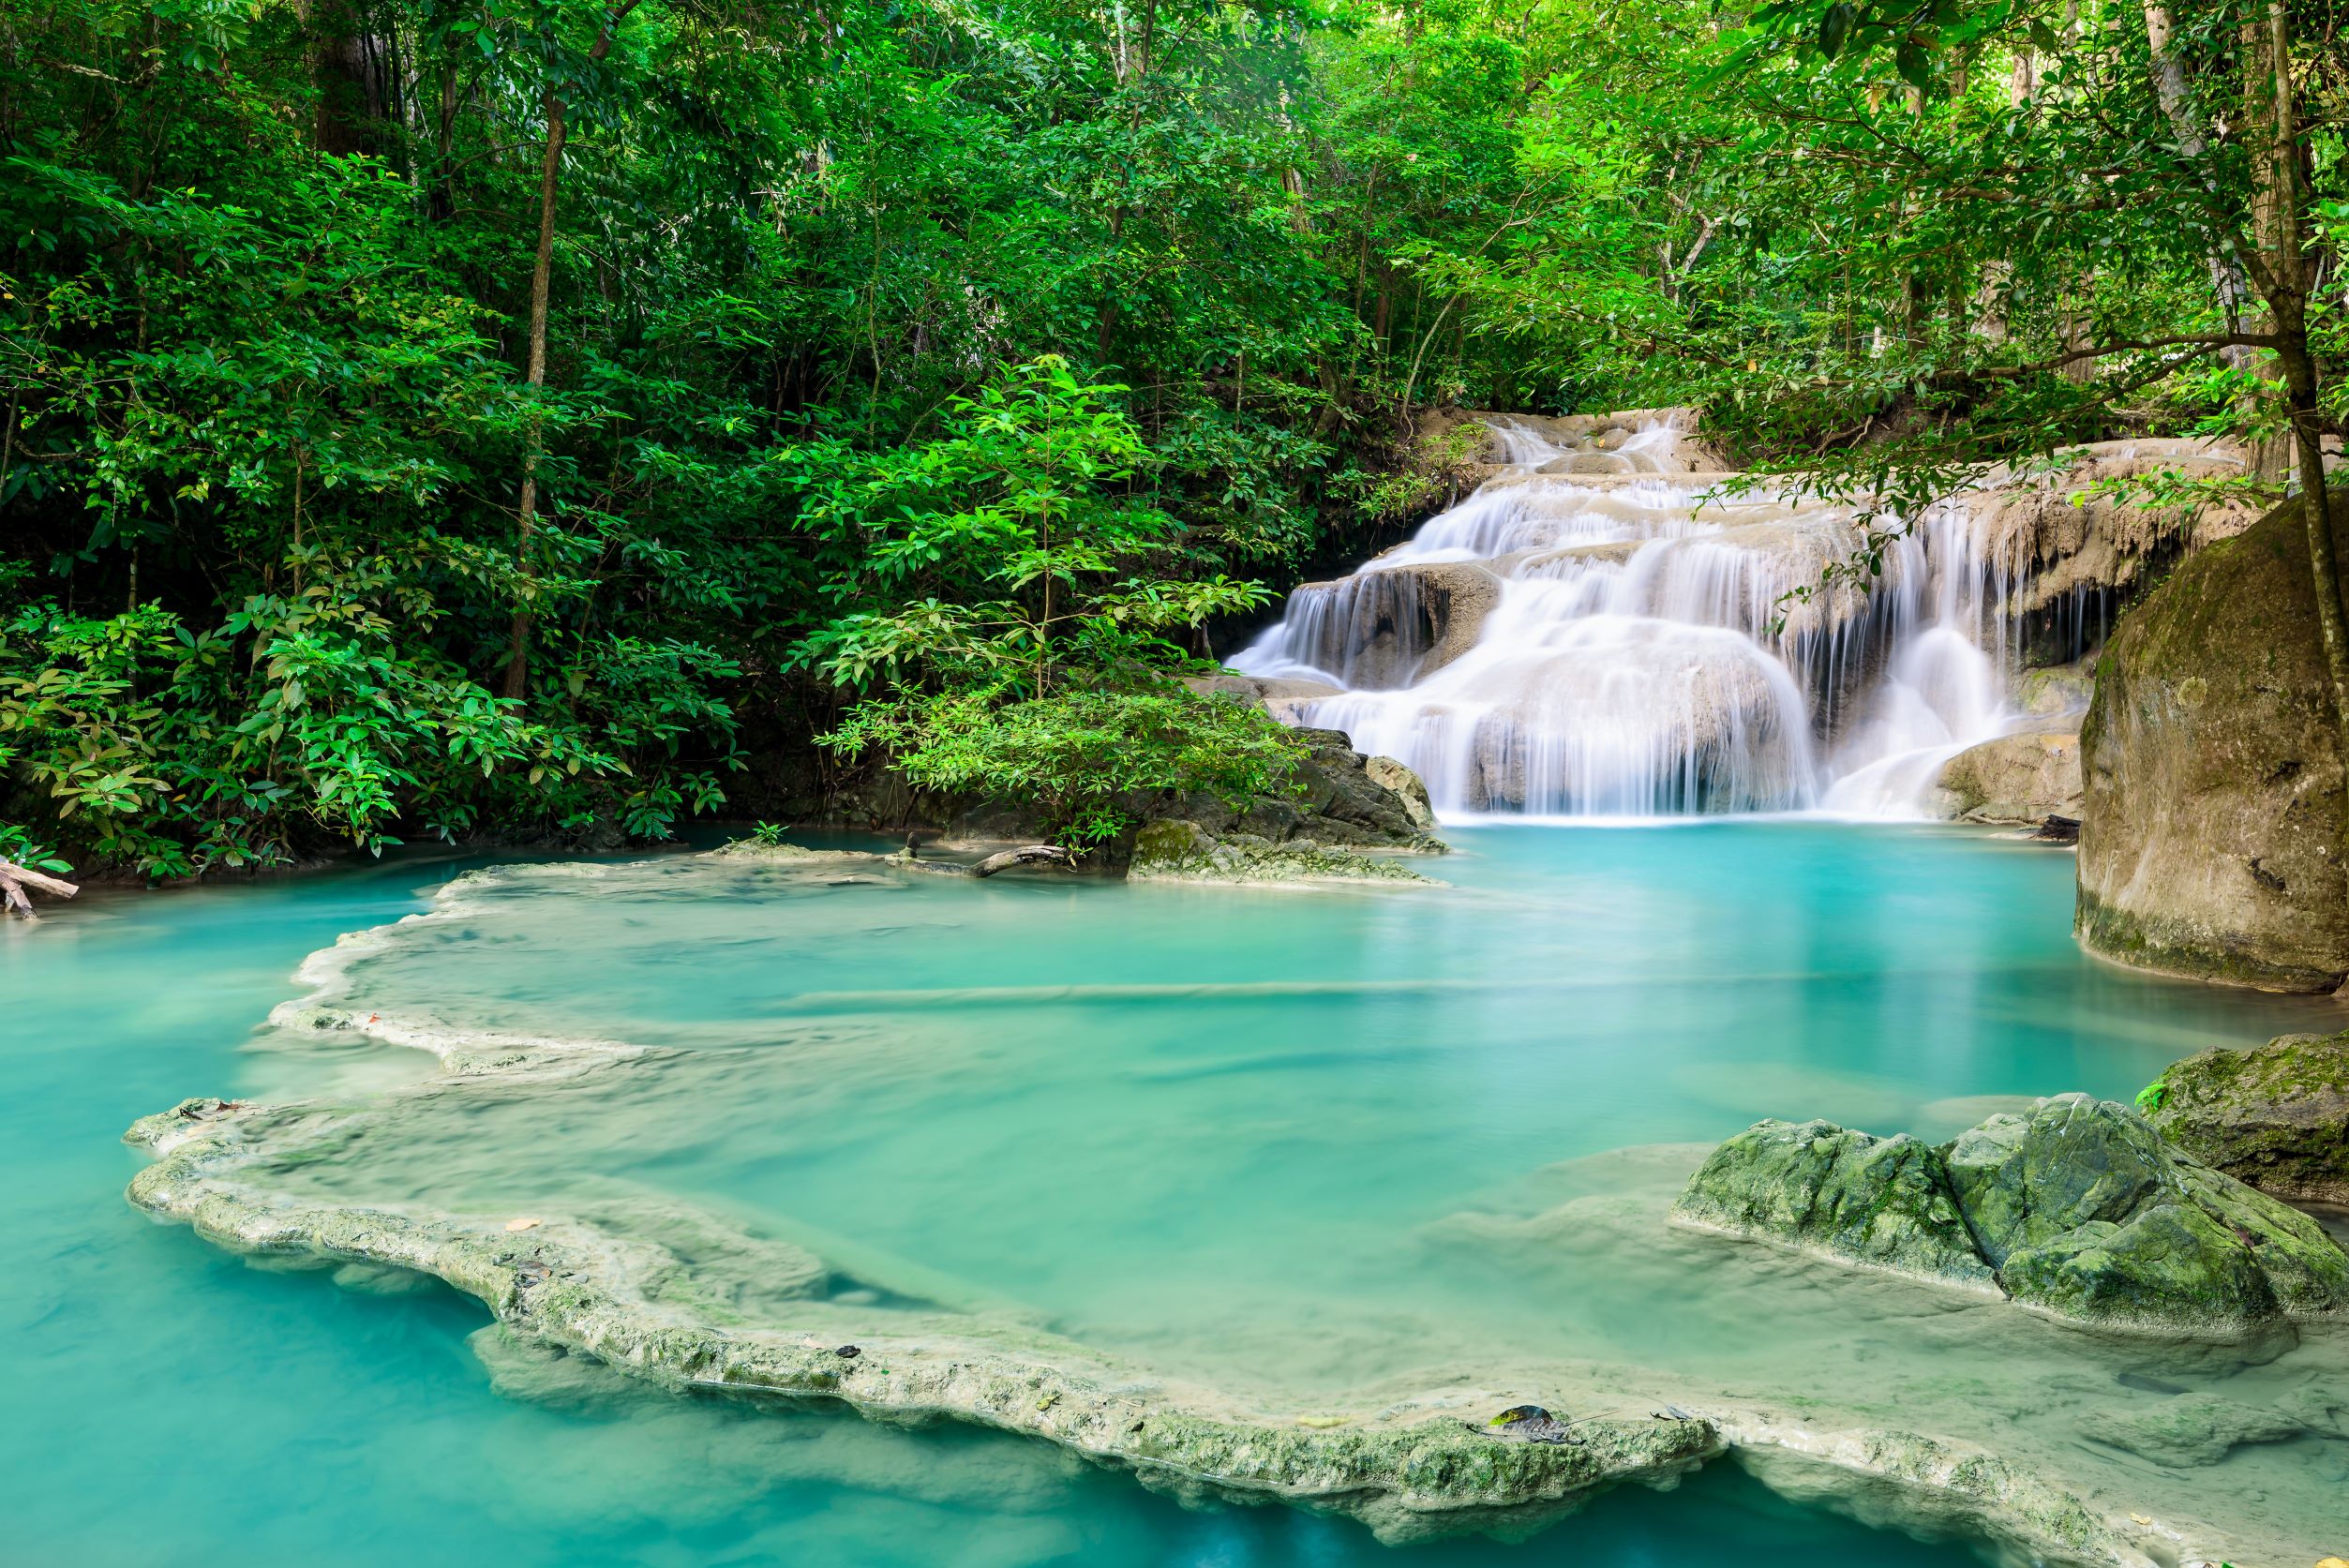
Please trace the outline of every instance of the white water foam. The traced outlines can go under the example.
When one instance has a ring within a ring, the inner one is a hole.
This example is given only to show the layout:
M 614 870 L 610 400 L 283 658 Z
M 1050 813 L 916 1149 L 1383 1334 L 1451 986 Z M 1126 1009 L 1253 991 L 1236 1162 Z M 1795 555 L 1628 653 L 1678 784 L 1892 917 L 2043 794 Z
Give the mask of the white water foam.
M 1559 446 L 1521 424 L 1496 426 L 1509 466 L 1409 541 L 1335 582 L 1299 588 L 1280 622 L 1228 663 L 1243 674 L 1325 682 L 1337 692 L 1289 705 L 1294 723 L 1346 730 L 1359 749 L 1403 759 L 1424 777 L 1441 814 L 1639 818 L 1722 813 L 1817 812 L 1876 817 L 1920 817 L 1941 764 L 1961 749 L 2002 734 L 2014 717 L 2006 695 L 2005 573 L 1981 559 L 1964 509 L 1938 508 L 1886 551 L 1883 575 L 1872 584 L 1818 586 L 1829 564 L 1850 559 L 1861 539 L 1851 510 L 1796 493 L 1724 497 L 1683 476 L 1672 426 L 1655 420 L 1609 451 Z M 1448 622 L 1465 598 L 1490 598 L 1472 638 Z

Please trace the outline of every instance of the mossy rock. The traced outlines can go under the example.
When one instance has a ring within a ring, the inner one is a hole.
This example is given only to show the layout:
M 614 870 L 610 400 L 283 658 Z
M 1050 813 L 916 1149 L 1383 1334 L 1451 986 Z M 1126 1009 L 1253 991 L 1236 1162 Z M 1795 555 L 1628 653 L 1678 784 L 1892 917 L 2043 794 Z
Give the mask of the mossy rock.
M 1137 833 L 1128 874 L 1134 881 L 1170 881 L 1281 886 L 1335 883 L 1435 885 L 1431 880 L 1397 863 L 1352 849 L 1296 840 L 1277 843 L 1256 835 L 1236 833 L 1219 838 L 1189 820 L 1164 819 L 1145 824 Z
M 2072 1093 L 2042 1101 L 2027 1115 L 1995 1115 L 1954 1140 L 1945 1155 L 1950 1178 L 1969 1229 L 2011 1296 L 2072 1317 L 2197 1330 L 2242 1327 L 2281 1317 L 2313 1317 L 2349 1311 L 2349 1256 L 2312 1219 L 2196 1159 L 2164 1140 L 2143 1116 L 2120 1105 Z
M 1763 1238 L 1897 1271 L 1986 1288 L 1995 1286 L 1995 1274 L 1976 1252 L 1933 1148 L 1906 1134 L 1883 1140 L 1819 1120 L 1798 1124 L 1767 1119 L 1717 1147 L 1674 1205 L 1673 1217 L 1687 1223 Z
M 2327 1036 L 2293 1034 L 2251 1050 L 2215 1049 L 2171 1065 L 2148 1094 L 2153 1125 L 2180 1148 L 2237 1179 L 2272 1195 L 2297 1201 L 2349 1204 L 2349 1032 Z
M 1717 1148 L 1675 1204 L 1674 1217 L 1937 1281 L 1997 1288 L 2012 1299 L 2079 1321 L 2193 1334 L 2232 1334 L 2275 1321 L 2349 1314 L 2349 1256 L 2310 1217 L 2207 1166 L 2167 1142 L 2139 1114 L 2076 1093 L 2041 1101 L 2028 1114 L 1996 1114 L 1938 1149 L 1905 1136 L 1880 1140 L 1826 1123 L 1762 1122 Z
M 2281 991 L 2332 991 L 2349 973 L 2349 910 L 2340 857 L 2343 772 L 2316 619 L 2301 501 L 2295 498 L 2237 536 L 2192 554 L 2121 623 L 2098 665 L 2093 699 L 2081 731 L 2084 797 L 2078 866 L 2077 932 L 2088 948 L 2122 963 L 2192 978 Z M 2337 538 L 2349 530 L 2349 491 L 2334 491 L 2330 509 Z

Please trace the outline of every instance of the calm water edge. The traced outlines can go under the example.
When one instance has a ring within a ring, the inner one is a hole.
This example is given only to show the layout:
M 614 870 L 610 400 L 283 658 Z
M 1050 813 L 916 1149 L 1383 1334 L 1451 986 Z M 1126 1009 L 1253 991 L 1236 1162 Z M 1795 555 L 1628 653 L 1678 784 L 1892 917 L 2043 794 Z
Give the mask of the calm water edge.
M 670 1564 L 1035 1563 L 1519 1565 L 1956 1564 L 1971 1557 L 1785 1505 L 1724 1465 L 1666 1495 L 1626 1490 L 1519 1546 L 1472 1540 L 1390 1550 L 1354 1525 L 1273 1507 L 1192 1512 L 1038 1444 L 947 1428 L 907 1434 L 827 1414 L 754 1415 L 621 1391 L 560 1410 L 499 1398 L 466 1342 L 487 1314 L 444 1289 L 384 1297 L 257 1269 L 130 1212 L 119 1194 L 138 1160 L 115 1141 L 130 1120 L 195 1093 L 234 1093 L 256 1082 L 240 1048 L 271 1007 L 295 993 L 294 965 L 340 933 L 397 918 L 462 862 L 410 860 L 253 884 L 142 895 L 93 893 L 33 929 L 0 929 L 1 1038 L 16 1114 L 0 1152 L 9 1265 L 0 1282 L 0 1495 L 7 1506 L 0 1562 L 91 1564 Z M 1787 832 L 1845 834 L 1846 854 L 1794 853 L 1811 885 L 1787 887 L 1783 849 L 1747 853 L 1765 827 L 1575 833 L 1494 829 L 1459 835 L 1474 853 L 1442 874 L 1494 893 L 1571 874 L 1632 918 L 1660 885 L 1669 899 L 1717 892 L 1720 924 L 1659 960 L 1689 968 L 1871 971 L 1818 1018 L 1928 1019 L 1937 1042 L 1978 993 L 2032 1012 L 1926 1078 L 1947 1097 L 2079 1087 L 2123 1094 L 2199 1033 L 2262 1038 L 2298 1007 L 2139 980 L 2086 964 L 2068 943 L 2070 861 L 2061 855 L 1812 827 Z M 1730 1092 L 1718 1111 L 1726 1131 L 1760 1113 Z M 1629 1117 L 1622 1142 L 1681 1133 Z M 1280 907 L 1280 923 L 1316 920 L 1309 899 Z M 1599 1112 L 1637 1097 L 1610 1078 Z M 2141 1044 L 2111 1043 L 2142 1020 Z M 1974 971 L 2023 977 L 1985 987 Z M 1260 901 L 1237 924 L 1270 919 Z

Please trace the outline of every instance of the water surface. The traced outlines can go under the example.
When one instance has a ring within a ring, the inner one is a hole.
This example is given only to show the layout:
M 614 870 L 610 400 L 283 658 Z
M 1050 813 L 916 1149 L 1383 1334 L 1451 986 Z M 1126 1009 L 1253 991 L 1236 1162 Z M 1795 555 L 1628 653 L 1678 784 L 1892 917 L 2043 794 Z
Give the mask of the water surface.
M 1620 1366 L 1706 1380 L 1767 1375 L 1844 1345 L 1912 1370 L 1925 1342 L 1971 1377 L 1970 1356 L 2064 1355 L 2085 1411 L 2133 1397 L 2094 1351 L 2000 1308 L 1797 1268 L 1679 1237 L 1647 1245 L 1686 1151 L 1771 1113 L 1947 1134 L 2003 1097 L 2073 1088 L 2123 1097 L 2183 1052 L 2307 1025 L 2310 1006 L 2154 981 L 2085 962 L 2068 941 L 2068 858 L 1944 830 L 1742 823 L 1646 830 L 1461 832 L 1448 892 L 1308 895 L 1001 878 L 984 886 L 667 860 L 595 878 L 526 874 L 470 889 L 463 915 L 414 924 L 350 974 L 369 1008 L 452 1026 L 595 1036 L 658 1049 L 606 1070 L 591 1095 L 528 1091 L 426 1100 L 373 1124 L 352 1159 L 299 1173 L 310 1191 L 522 1213 L 655 1195 L 955 1291 L 1189 1376 L 1309 1403 L 1368 1381 L 1473 1367 L 1595 1390 Z M 410 910 L 436 872 L 396 867 L 240 889 L 95 901 L 1 943 L 22 1116 L 5 1157 L 26 1205 L 14 1212 L 6 1463 L 18 1534 L 37 1561 L 443 1561 L 1405 1562 L 1487 1559 L 1501 1548 L 1453 1544 L 1394 1555 L 1352 1525 L 1264 1508 L 1192 1515 L 1028 1442 L 813 1417 L 761 1417 L 594 1390 L 554 1409 L 496 1398 L 464 1342 L 482 1311 L 442 1290 L 387 1299 L 251 1269 L 122 1208 L 120 1125 L 191 1092 L 371 1096 L 430 1067 L 422 1054 L 247 1028 L 282 998 L 303 952 Z M 1940 1561 L 1933 1550 L 1786 1507 L 1723 1470 L 1667 1496 L 1624 1493 L 1502 1559 L 1616 1563 Z M 2290 1397 L 2305 1369 L 2286 1359 L 2165 1369 L 2262 1399 Z M 2290 1495 L 2341 1470 L 2336 1442 L 2270 1448 L 2252 1482 Z M 1756 1340 L 1754 1317 L 1807 1325 Z

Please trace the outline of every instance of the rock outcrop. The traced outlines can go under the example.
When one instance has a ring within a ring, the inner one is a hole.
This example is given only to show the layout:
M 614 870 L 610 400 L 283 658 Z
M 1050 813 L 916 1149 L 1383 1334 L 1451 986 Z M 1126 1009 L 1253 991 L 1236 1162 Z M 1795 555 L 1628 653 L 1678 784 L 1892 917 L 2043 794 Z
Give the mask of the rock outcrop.
M 1446 847 L 1430 834 L 1435 822 L 1425 785 L 1406 766 L 1390 758 L 1362 755 L 1338 730 L 1299 729 L 1294 736 L 1305 746 L 1296 793 L 1262 796 L 1237 802 L 1198 794 L 1162 799 L 1141 808 L 1144 819 L 1133 839 L 1126 873 L 1135 880 L 1290 884 L 1343 881 L 1426 884 L 1431 880 L 1377 853 L 1440 854 Z
M 2067 467 L 2050 475 L 1996 473 L 1982 489 L 1964 499 L 1980 552 L 2012 586 L 2004 607 L 2027 665 L 2056 665 L 2073 660 L 2104 639 L 2116 616 L 2174 563 L 2194 550 L 2242 532 L 2256 520 L 2256 510 L 2240 501 L 2168 505 L 2098 489 L 2173 474 L 2193 480 L 2244 473 L 2245 456 L 2231 445 L 2177 440 L 2136 439 L 2089 443 L 2066 451 Z
M 2196 552 L 2127 617 L 2099 663 L 2095 694 L 2082 734 L 2084 788 L 2076 925 L 2084 944 L 2102 956 L 2158 971 L 2277 991 L 2334 990 L 2349 973 L 2349 899 L 2342 871 L 2342 777 L 2298 500 L 2284 503 L 2241 535 Z M 2335 533 L 2349 533 L 2349 493 L 2334 493 Z
M 1293 592 L 1290 613 L 1302 628 L 1302 662 L 1329 673 L 1352 689 L 1383 690 L 1405 686 L 1444 666 L 1473 647 L 1500 594 L 1500 580 L 1481 563 L 1455 561 L 1376 567 L 1326 582 L 1300 584 Z
M 2144 1097 L 2154 1127 L 2193 1157 L 2257 1188 L 2282 1198 L 2349 1205 L 2349 1034 L 2285 1036 L 2252 1050 L 2213 1049 L 2172 1065 Z
M 1181 860 L 1186 880 L 1426 882 L 1427 878 L 1362 853 L 1442 854 L 1448 847 L 1431 834 L 1435 822 L 1425 785 L 1399 761 L 1357 754 L 1344 733 L 1302 727 L 1291 735 L 1302 747 L 1294 777 L 1286 788 L 1236 800 L 1208 792 L 1135 791 L 1117 800 L 1133 829 L 1087 857 L 1089 867 L 1164 880 Z M 1040 830 L 1034 810 L 992 803 L 965 810 L 950 818 L 946 848 L 1035 843 Z M 1264 706 L 1279 716 L 1280 704 L 1309 700 L 1310 682 L 1219 675 L 1188 681 L 1193 690 Z M 1141 839 L 1154 825 L 1180 830 L 1157 834 L 1145 855 Z M 1210 857 L 1197 847 L 1229 844 L 1233 853 Z
M 1445 846 L 1429 835 L 1433 823 L 1425 785 L 1402 763 L 1355 753 L 1347 736 L 1334 729 L 1295 729 L 1293 737 L 1304 746 L 1294 792 L 1254 797 L 1237 802 L 1204 794 L 1172 796 L 1145 805 L 1137 814 L 1148 820 L 1188 821 L 1218 838 L 1245 834 L 1276 845 L 1305 840 L 1323 846 L 1441 854 Z
M 2312 1219 L 2180 1151 L 2130 1109 L 2074 1094 L 2041 1101 L 2027 1115 L 1996 1114 L 1937 1149 L 1904 1137 L 1879 1141 L 1824 1123 L 1763 1122 L 1716 1149 L 1675 1205 L 1675 1218 L 1926 1278 L 1997 1288 L 2012 1300 L 2079 1321 L 2197 1334 L 2239 1332 L 2272 1321 L 2349 1315 L 2349 1255 Z
M 2052 815 L 2077 820 L 2084 810 L 2079 736 L 2058 720 L 2030 726 L 1961 751 L 1943 765 L 1938 782 L 1937 805 L 1944 818 L 1985 824 L 2038 824 Z
M 1906 1134 L 1882 1140 L 1818 1119 L 1800 1125 L 1767 1119 L 1717 1147 L 1673 1209 L 1675 1217 L 1686 1223 L 1772 1239 L 1893 1271 L 1995 1290 L 1996 1275 L 1976 1251 L 1935 1149 Z
M 1486 478 L 1502 464 L 1521 460 L 1522 440 L 1513 446 L 1512 438 L 1526 434 L 1567 453 L 1551 470 L 1586 476 L 1722 472 L 1731 467 L 1721 452 L 1698 435 L 1699 413 L 1692 408 L 1672 407 L 1561 416 L 1498 412 L 1450 408 L 1423 410 L 1416 429 L 1424 445 L 1438 448 L 1461 426 L 1474 426 L 1477 440 L 1473 455 L 1477 478 Z M 1669 431 L 1669 445 L 1638 441 L 1642 432 Z

